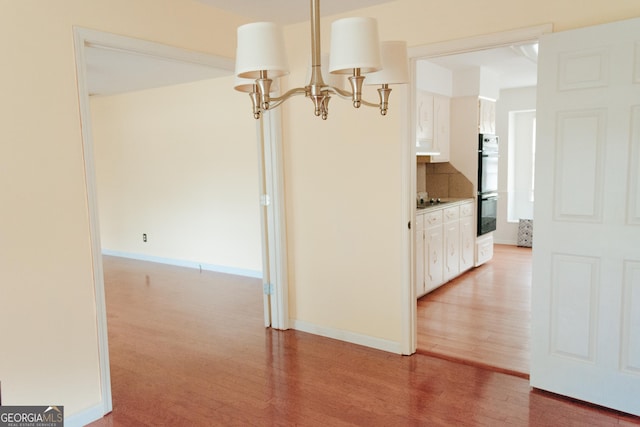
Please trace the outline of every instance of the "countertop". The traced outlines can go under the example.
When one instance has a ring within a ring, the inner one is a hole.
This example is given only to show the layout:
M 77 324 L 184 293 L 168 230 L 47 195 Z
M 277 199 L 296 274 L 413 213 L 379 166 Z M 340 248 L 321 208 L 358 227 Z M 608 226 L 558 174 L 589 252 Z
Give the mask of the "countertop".
M 417 204 L 417 214 L 434 210 L 438 209 L 442 209 L 454 206 L 469 202 L 474 202 L 475 199 L 471 197 L 467 198 L 442 198 L 440 203 L 432 203 L 428 202 L 423 205 Z

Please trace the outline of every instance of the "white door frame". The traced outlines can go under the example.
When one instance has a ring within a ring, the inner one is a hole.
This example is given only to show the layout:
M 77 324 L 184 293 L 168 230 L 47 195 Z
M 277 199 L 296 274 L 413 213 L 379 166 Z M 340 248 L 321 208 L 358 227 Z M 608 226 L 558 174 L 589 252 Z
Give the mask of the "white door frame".
M 262 117 L 257 124 L 257 134 L 260 175 L 260 185 L 261 213 L 263 236 L 262 241 L 263 263 L 263 282 L 265 298 L 265 326 L 283 330 L 289 329 L 287 256 L 285 211 L 284 198 L 284 176 L 283 172 L 281 110 L 277 109 L 263 112 Z
M 407 125 L 411 130 L 408 134 L 408 140 L 403 149 L 403 158 L 407 159 L 403 163 L 403 184 L 405 192 L 404 208 L 410 207 L 408 217 L 411 224 L 415 224 L 416 220 L 415 212 L 416 176 L 415 117 L 415 90 L 417 83 L 415 72 L 417 60 L 507 46 L 515 44 L 537 41 L 544 34 L 553 32 L 551 23 L 514 30 L 430 44 L 414 47 L 408 49 L 411 73 L 411 92 L 407 98 L 409 103 L 407 107 L 409 123 Z M 404 307 L 402 321 L 402 354 L 411 354 L 415 352 L 417 347 L 417 302 L 415 268 L 415 242 L 413 230 L 408 233 L 404 233 L 405 263 L 403 270 L 407 279 L 403 281 L 402 301 Z
M 90 233 L 98 344 L 98 349 L 103 415 L 111 412 L 113 408 L 111 389 L 104 277 L 101 248 L 93 138 L 88 86 L 88 78 L 85 47 L 90 46 L 109 48 L 183 62 L 193 63 L 230 71 L 234 71 L 234 60 L 146 41 L 74 26 L 74 39 L 79 103 Z M 264 281 L 273 284 L 275 289 L 270 298 L 271 324 L 277 329 L 288 329 L 288 308 L 286 270 L 286 250 L 284 230 L 284 216 L 283 187 L 280 127 L 276 125 L 276 117 L 272 115 L 261 128 L 257 123 L 259 144 L 263 142 L 266 155 L 261 156 L 261 178 L 267 180 L 259 185 L 274 195 L 265 197 L 275 201 L 267 205 L 265 220 L 269 225 L 265 232 L 269 242 L 263 241 L 263 252 L 268 246 L 269 250 L 263 258 L 268 260 L 269 268 L 263 267 Z M 271 277 L 265 277 L 268 270 L 272 271 Z

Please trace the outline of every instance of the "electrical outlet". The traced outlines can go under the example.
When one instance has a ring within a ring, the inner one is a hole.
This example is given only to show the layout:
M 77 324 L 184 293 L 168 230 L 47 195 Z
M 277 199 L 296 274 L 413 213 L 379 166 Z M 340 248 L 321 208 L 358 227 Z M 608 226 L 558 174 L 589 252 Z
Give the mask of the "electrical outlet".
M 147 234 L 145 233 L 143 233 L 142 238 L 143 242 L 147 242 Z

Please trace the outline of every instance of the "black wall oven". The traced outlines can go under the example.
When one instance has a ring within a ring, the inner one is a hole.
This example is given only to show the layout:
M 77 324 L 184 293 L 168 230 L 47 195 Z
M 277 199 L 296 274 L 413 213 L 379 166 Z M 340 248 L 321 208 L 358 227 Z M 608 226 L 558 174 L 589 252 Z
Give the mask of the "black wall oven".
M 498 136 L 491 134 L 479 134 L 478 159 L 478 204 L 477 227 L 477 235 L 479 236 L 496 230 L 497 218 L 498 182 L 498 164 L 499 156 L 498 143 L 499 139 Z

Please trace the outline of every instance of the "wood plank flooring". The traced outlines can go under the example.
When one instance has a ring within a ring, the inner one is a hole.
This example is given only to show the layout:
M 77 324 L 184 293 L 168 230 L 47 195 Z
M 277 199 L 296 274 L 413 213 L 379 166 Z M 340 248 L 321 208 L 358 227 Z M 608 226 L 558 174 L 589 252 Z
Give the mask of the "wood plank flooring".
M 89 426 L 95 427 L 114 426 L 404 426 L 623 426 L 640 425 L 638 418 L 567 400 L 547 393 L 532 391 L 525 379 L 423 355 L 401 356 L 296 331 L 279 331 L 263 328 L 261 284 L 259 280 L 105 256 L 105 274 L 114 411 Z
M 530 333 L 531 249 L 505 245 L 495 245 L 493 260 L 462 275 L 418 300 L 418 352 L 460 362 L 473 364 L 528 378 L 529 371 Z

